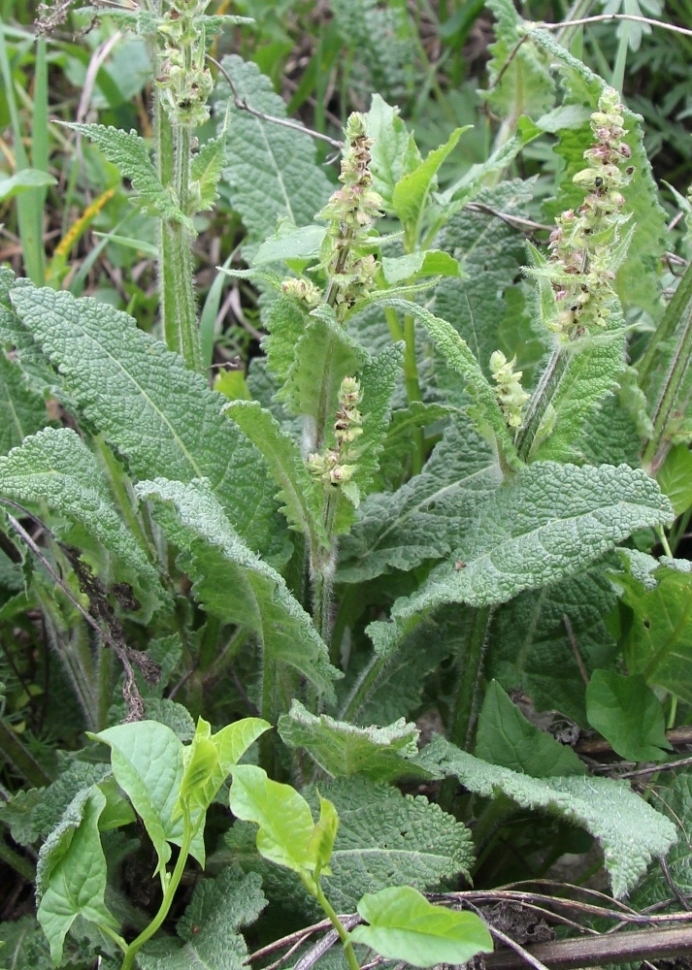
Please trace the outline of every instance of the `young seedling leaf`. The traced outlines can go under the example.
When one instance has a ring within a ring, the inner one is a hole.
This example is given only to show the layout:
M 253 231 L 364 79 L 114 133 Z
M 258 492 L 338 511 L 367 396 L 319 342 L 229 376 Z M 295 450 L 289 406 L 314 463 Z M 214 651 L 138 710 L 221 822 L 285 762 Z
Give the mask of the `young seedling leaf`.
M 665 750 L 671 751 L 672 747 L 666 738 L 664 713 L 661 703 L 641 675 L 624 676 L 613 670 L 595 670 L 591 678 L 586 692 L 587 714 L 590 725 L 609 741 L 616 753 L 627 760 L 638 761 L 657 761 L 666 759 Z
M 475 752 L 476 757 L 495 765 L 500 765 L 536 778 L 586 774 L 586 768 L 575 752 L 529 722 L 498 683 L 494 679 L 486 692 L 479 716 Z
M 483 921 L 473 913 L 455 911 L 429 903 L 421 893 L 410 887 L 404 886 L 385 889 L 375 894 L 365 894 L 358 905 L 358 912 L 370 925 L 356 927 L 350 935 L 353 942 L 367 945 L 386 958 L 405 962 L 416 967 L 430 967 L 440 963 L 463 964 L 482 952 L 491 952 L 493 948 L 492 939 Z
M 501 793 L 521 807 L 557 815 L 574 824 L 584 828 L 600 841 L 614 894 L 618 899 L 629 892 L 641 878 L 652 858 L 663 856 L 678 838 L 675 828 L 663 815 L 658 813 L 624 783 L 605 778 L 577 776 L 545 779 L 539 779 L 484 762 L 438 737 L 422 753 L 424 763 L 458 779 L 469 790 L 490 799 Z
M 117 922 L 107 908 L 104 900 L 107 878 L 107 865 L 100 838 L 99 819 L 106 805 L 106 796 L 95 786 L 79 793 L 67 808 L 60 823 L 41 847 L 37 872 L 38 919 L 50 943 L 51 955 L 55 966 L 61 966 L 65 936 L 78 915 L 97 925 L 117 929 Z

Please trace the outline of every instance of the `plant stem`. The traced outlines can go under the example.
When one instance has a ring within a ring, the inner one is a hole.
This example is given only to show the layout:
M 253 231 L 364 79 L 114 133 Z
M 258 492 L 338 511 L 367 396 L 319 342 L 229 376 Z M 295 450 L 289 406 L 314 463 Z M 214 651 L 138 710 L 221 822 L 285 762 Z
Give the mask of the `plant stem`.
M 0 719 L 0 757 L 15 768 L 31 786 L 37 788 L 42 788 L 50 784 L 52 780 L 28 749 L 24 746 L 16 733 L 4 719 Z
M 150 939 L 163 923 L 169 911 L 183 874 L 188 857 L 194 833 L 192 827 L 189 810 L 184 814 L 184 832 L 179 855 L 173 872 L 168 880 L 160 907 L 155 917 L 136 939 L 129 944 L 120 970 L 132 970 L 136 954 L 146 942 Z
M 418 372 L 415 342 L 415 321 L 411 315 L 405 314 L 403 330 L 395 310 L 388 306 L 385 310 L 385 318 L 393 340 L 405 342 L 405 347 L 403 367 L 405 385 L 408 403 L 422 402 L 422 396 Z M 415 428 L 412 433 L 413 446 L 412 463 L 412 471 L 414 475 L 420 473 L 425 461 L 425 440 L 422 428 Z
M 308 890 L 315 898 L 326 914 L 337 932 L 344 948 L 344 953 L 350 970 L 360 970 L 358 962 L 348 933 L 335 911 L 325 896 L 318 879 L 313 883 L 303 879 L 304 884 Z
M 0 861 L 13 869 L 25 880 L 30 883 L 34 883 L 36 876 L 35 869 L 31 862 L 12 849 L 5 843 L 3 839 L 0 839 Z
M 325 643 L 329 645 L 331 630 L 331 609 L 333 578 L 335 562 L 335 550 L 332 538 L 334 526 L 334 519 L 338 502 L 338 491 L 331 486 L 326 486 L 325 501 L 323 516 L 325 530 L 330 541 L 330 549 L 314 550 L 311 555 L 311 570 L 313 577 L 314 592 L 313 599 L 313 616 L 314 624 Z
M 449 740 L 463 750 L 468 750 L 471 742 L 476 713 L 475 708 L 476 693 L 483 674 L 483 666 L 491 618 L 493 611 L 492 607 L 488 606 L 473 609 L 470 628 L 465 644 L 464 654 L 459 657 L 457 673 L 457 680 L 448 732 Z
M 556 346 L 553 351 L 547 365 L 542 374 L 538 384 L 531 397 L 524 419 L 523 425 L 518 434 L 516 441 L 517 451 L 520 459 L 526 462 L 529 457 L 542 422 L 550 404 L 555 397 L 567 367 L 568 355 L 564 349 Z

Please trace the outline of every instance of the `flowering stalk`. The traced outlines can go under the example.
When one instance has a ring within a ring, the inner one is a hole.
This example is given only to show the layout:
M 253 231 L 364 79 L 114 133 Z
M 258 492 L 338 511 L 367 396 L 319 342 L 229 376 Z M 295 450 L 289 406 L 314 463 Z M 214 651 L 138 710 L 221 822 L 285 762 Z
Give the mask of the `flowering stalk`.
M 523 424 L 516 437 L 520 458 L 527 460 L 543 419 L 560 385 L 570 354 L 584 349 L 593 335 L 606 330 L 619 309 L 619 301 L 613 285 L 616 271 L 625 257 L 631 234 L 622 231 L 629 218 L 621 212 L 626 201 L 621 191 L 628 185 L 634 170 L 630 164 L 631 150 L 623 140 L 626 133 L 619 96 L 613 88 L 606 88 L 599 99 L 598 110 L 591 115 L 591 126 L 595 141 L 583 155 L 589 165 L 574 176 L 573 182 L 587 192 L 584 202 L 575 210 L 567 210 L 558 217 L 549 242 L 551 253 L 548 262 L 531 270 L 532 274 L 549 283 L 553 291 L 555 313 L 545 326 L 556 335 L 556 345 L 545 371 L 530 401 Z

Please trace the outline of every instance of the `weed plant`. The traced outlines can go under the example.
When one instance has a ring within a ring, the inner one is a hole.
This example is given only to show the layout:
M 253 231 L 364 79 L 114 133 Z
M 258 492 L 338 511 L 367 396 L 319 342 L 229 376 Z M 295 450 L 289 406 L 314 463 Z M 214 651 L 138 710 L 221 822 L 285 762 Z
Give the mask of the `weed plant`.
M 12 968 L 234 968 L 278 959 L 297 967 L 462 964 L 508 938 L 488 899 L 508 909 L 520 897 L 497 886 L 544 877 L 566 852 L 578 857 L 573 881 L 603 874 L 613 900 L 589 915 L 630 919 L 655 902 L 675 909 L 690 890 L 690 769 L 674 748 L 688 742 L 692 699 L 692 574 L 686 554 L 691 507 L 692 278 L 684 236 L 671 236 L 647 152 L 647 131 L 619 91 L 634 35 L 625 29 L 604 69 L 606 45 L 521 18 L 509 0 L 491 0 L 496 32 L 481 98 L 490 120 L 471 133 L 472 110 L 426 48 L 422 27 L 405 4 L 333 3 L 288 107 L 312 106 L 313 131 L 296 122 L 274 86 L 310 9 L 297 3 L 209 8 L 207 0 L 150 0 L 135 7 L 47 12 L 38 39 L 7 1 L 0 47 L 8 171 L 0 183 L 7 265 L 0 269 L 0 753 L 0 863 L 11 887 L 0 932 Z M 442 3 L 424 13 L 437 32 L 438 52 L 467 37 L 481 8 Z M 651 944 L 624 932 L 586 963 L 652 958 Z M 92 93 L 78 104 L 49 103 L 50 81 L 61 72 Z M 553 914 L 562 903 L 539 889 L 520 898 Z M 229 307 L 245 326 L 243 339 L 218 330 Z M 329 108 L 323 80 L 339 76 L 338 112 Z M 656 780 L 634 790 L 628 776 Z

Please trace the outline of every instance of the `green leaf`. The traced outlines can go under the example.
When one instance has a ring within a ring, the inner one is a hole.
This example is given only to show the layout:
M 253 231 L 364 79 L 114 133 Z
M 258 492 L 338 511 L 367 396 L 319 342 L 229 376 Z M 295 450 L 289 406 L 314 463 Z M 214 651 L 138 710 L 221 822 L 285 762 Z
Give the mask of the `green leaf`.
M 616 753 L 627 760 L 638 761 L 652 761 L 665 760 L 666 756 L 663 750 L 673 750 L 665 735 L 665 720 L 662 705 L 641 675 L 624 676 L 613 670 L 595 670 L 591 678 L 586 692 L 587 714 L 590 725 L 608 741 Z
M 231 119 L 227 134 L 227 164 L 223 174 L 230 193 L 232 208 L 239 213 L 248 232 L 248 240 L 252 242 L 262 241 L 272 234 L 279 219 L 286 218 L 294 225 L 300 227 L 312 223 L 315 214 L 323 208 L 333 189 L 323 169 L 316 163 L 314 142 L 309 136 L 282 126 L 272 124 L 234 107 L 226 81 L 220 80 L 217 89 L 223 111 L 230 100 Z M 286 107 L 282 99 L 274 93 L 271 80 L 262 74 L 255 64 L 233 55 L 223 58 L 222 65 L 233 79 L 239 97 L 256 110 L 275 117 L 286 118 Z
M 315 868 L 316 874 L 323 873 L 330 876 L 329 863 L 332 857 L 333 849 L 339 826 L 339 818 L 335 806 L 318 792 L 320 811 L 320 817 L 315 826 L 310 842 L 309 849 L 314 855 L 316 861 Z
M 535 462 L 509 483 L 493 492 L 483 508 L 477 511 L 473 531 L 459 541 L 458 554 L 464 566 L 457 568 L 456 563 L 445 563 L 435 568 L 426 582 L 409 599 L 396 601 L 391 616 L 400 623 L 445 603 L 460 602 L 481 606 L 506 602 L 521 591 L 539 587 L 575 574 L 638 529 L 670 521 L 671 507 L 657 486 L 643 471 L 625 466 L 578 467 L 548 462 Z
M 296 361 L 296 348 L 311 321 L 305 304 L 293 297 L 280 294 L 277 298 L 272 300 L 264 316 L 264 324 L 269 334 L 262 342 L 262 348 L 266 354 L 267 369 L 276 378 L 279 385 L 283 385 Z
M 365 894 L 358 905 L 358 912 L 370 925 L 357 927 L 349 934 L 353 942 L 367 945 L 386 958 L 405 962 L 417 967 L 429 967 L 441 963 L 464 964 L 480 952 L 491 952 L 493 948 L 492 939 L 483 921 L 473 913 L 455 911 L 431 904 L 416 890 L 407 886 L 384 889 L 375 894 Z
M 8 201 L 17 195 L 31 189 L 45 187 L 57 184 L 57 180 L 47 172 L 36 169 L 28 168 L 17 171 L 13 176 L 0 176 L 0 202 Z
M 525 592 L 498 609 L 494 618 L 487 654 L 487 676 L 497 678 L 506 690 L 520 689 L 528 695 L 538 711 L 556 710 L 585 727 L 587 723 L 585 705 L 585 689 L 566 623 L 570 625 L 571 632 L 587 673 L 614 663 L 618 646 L 605 620 L 617 606 L 617 596 L 603 566 L 598 566 L 559 583 L 551 584 L 539 590 Z
M 692 702 L 692 574 L 662 565 L 654 574 L 657 585 L 649 590 L 630 573 L 611 575 L 614 582 L 623 589 L 622 601 L 630 607 L 634 615 L 624 643 L 624 655 L 630 674 L 641 674 L 648 684 L 664 688 L 687 702 Z
M 75 432 L 66 428 L 46 428 L 23 440 L 23 444 L 0 459 L 0 492 L 27 504 L 44 503 L 50 509 L 74 523 L 80 524 L 127 567 L 130 580 L 143 597 L 162 599 L 163 592 L 158 574 L 132 536 L 112 506 L 107 487 L 94 457 Z
M 209 139 L 193 157 L 190 168 L 191 189 L 195 203 L 195 210 L 199 212 L 211 209 L 218 198 L 218 184 L 226 159 L 225 153 L 226 145 L 226 132 L 222 131 L 217 137 Z
M 174 820 L 173 813 L 179 795 L 184 769 L 182 744 L 170 728 L 155 721 L 141 721 L 114 726 L 92 736 L 111 747 L 111 762 L 115 779 L 129 798 L 143 823 L 156 851 L 158 862 L 154 874 L 164 871 L 171 854 L 169 841 L 180 847 L 183 835 L 183 820 L 179 817 Z M 205 855 L 202 820 L 194 836 L 190 853 L 204 867 Z M 193 827 L 200 823 L 200 812 L 193 812 Z
M 143 203 L 163 218 L 181 222 L 186 221 L 185 215 L 180 211 L 177 200 L 164 188 L 149 157 L 149 151 L 143 139 L 133 130 L 127 132 L 122 129 L 96 124 L 68 123 L 67 127 L 88 137 L 99 149 L 107 159 L 118 167 L 123 177 L 130 180 L 135 191 Z
M 487 764 L 438 737 L 423 752 L 422 759 L 431 769 L 438 767 L 445 775 L 455 777 L 469 790 L 490 799 L 501 793 L 523 808 L 546 811 L 584 828 L 600 841 L 615 897 L 620 898 L 636 885 L 652 858 L 664 855 L 677 838 L 674 826 L 662 815 L 655 811 L 624 783 L 604 778 L 579 776 L 545 779 L 538 779 L 500 767 Z
M 383 256 L 381 260 L 383 273 L 386 281 L 390 286 L 394 286 L 409 279 L 424 276 L 440 276 L 457 277 L 461 276 L 459 262 L 448 253 L 441 250 L 421 250 L 410 254 L 399 257 L 391 257 Z
M 99 820 L 107 799 L 97 787 L 81 791 L 67 808 L 60 823 L 43 845 L 39 854 L 37 877 L 38 920 L 50 943 L 51 955 L 55 967 L 61 964 L 65 937 L 77 916 L 101 926 L 117 929 L 117 924 L 104 903 L 107 875 L 106 859 L 100 841 Z
M 155 514 L 169 537 L 184 553 L 183 563 L 194 581 L 194 591 L 209 612 L 225 621 L 246 626 L 261 636 L 266 657 L 272 661 L 289 664 L 306 676 L 318 691 L 329 699 L 333 698 L 333 680 L 340 675 L 329 663 L 327 647 L 315 629 L 310 617 L 290 593 L 282 576 L 250 550 L 233 530 L 221 507 L 206 483 L 194 482 L 186 485 L 179 482 L 157 479 L 151 482 L 142 482 L 136 488 L 137 495 L 155 501 Z
M 399 298 L 385 298 L 378 302 L 399 311 L 402 315 L 408 314 L 423 325 L 449 366 L 464 379 L 464 388 L 474 400 L 476 406 L 469 414 L 480 432 L 499 447 L 506 463 L 511 467 L 520 467 L 516 450 L 493 390 L 476 359 L 466 343 L 446 320 L 435 316 L 422 306 Z
M 446 143 L 434 150 L 430 151 L 425 160 L 413 169 L 402 176 L 394 187 L 392 198 L 393 208 L 405 229 L 407 235 L 412 233 L 413 241 L 431 190 L 436 187 L 438 169 L 456 146 L 462 134 L 469 126 L 453 130 Z
M 229 725 L 212 735 L 210 724 L 200 717 L 190 746 L 183 750 L 184 770 L 177 803 L 173 810 L 173 819 L 183 814 L 184 806 L 201 809 L 206 812 L 221 786 L 244 753 L 271 725 L 260 718 L 246 718 Z
M 657 787 L 657 804 L 677 829 L 680 837 L 666 857 L 666 872 L 660 867 L 652 867 L 627 902 L 638 912 L 642 912 L 647 907 L 669 901 L 671 896 L 671 881 L 686 898 L 692 893 L 692 845 L 689 836 L 692 824 L 692 774 L 687 770 L 659 773 Z
M 375 577 L 392 568 L 409 570 L 426 560 L 450 556 L 459 538 L 471 528 L 478 510 L 500 483 L 501 477 L 496 458 L 486 441 L 475 434 L 463 420 L 449 425 L 422 472 L 393 493 L 372 494 L 360 507 L 358 522 L 350 534 L 341 541 L 338 577 L 341 581 L 356 582 Z
M 477 757 L 491 764 L 503 766 L 536 778 L 586 774 L 586 768 L 575 752 L 529 722 L 500 686 L 494 679 L 487 689 L 479 716 L 475 753 Z
M 366 363 L 367 357 L 366 351 L 356 343 L 336 320 L 331 307 L 323 306 L 316 312 L 311 314 L 306 328 L 294 348 L 292 364 L 286 378 L 286 382 L 278 396 L 292 413 L 310 417 L 314 420 L 317 428 L 321 431 L 335 418 L 339 391 L 343 378 L 352 375 Z
M 23 439 L 37 431 L 45 425 L 48 419 L 44 400 L 30 385 L 25 374 L 19 364 L 11 361 L 0 350 L 0 454 L 5 455 L 12 448 L 22 443 Z
M 318 258 L 326 233 L 326 227 L 313 224 L 297 228 L 287 221 L 283 221 L 279 226 L 276 232 L 263 240 L 252 261 L 253 267 L 278 262 L 287 262 L 295 260 L 308 261 Z
M 333 777 L 361 774 L 374 781 L 393 781 L 401 777 L 420 774 L 415 762 L 418 752 L 417 743 L 419 732 L 414 724 L 408 724 L 402 719 L 386 727 L 358 727 L 350 723 L 336 720 L 324 714 L 318 716 L 310 713 L 298 700 L 294 699 L 290 711 L 279 719 L 278 729 L 282 739 L 289 747 L 305 749 L 321 768 Z
M 86 418 L 99 428 L 113 447 L 128 460 L 129 471 L 137 478 L 165 477 L 184 482 L 205 476 L 241 536 L 255 549 L 267 549 L 274 532 L 272 489 L 261 456 L 221 412 L 225 399 L 209 390 L 203 377 L 186 369 L 183 360 L 137 328 L 132 317 L 89 299 L 74 299 L 68 292 L 34 288 L 25 281 L 18 281 L 12 292 L 13 303 L 26 327 L 64 377 L 73 398 Z
M 437 888 L 442 880 L 455 879 L 461 873 L 467 876 L 474 856 L 470 832 L 464 825 L 422 796 L 403 795 L 395 786 L 374 783 L 362 777 L 353 776 L 318 786 L 320 790 L 335 805 L 339 818 L 339 826 L 330 863 L 328 898 L 338 913 L 353 912 L 363 892 L 375 892 L 390 886 L 411 885 L 422 891 Z M 295 875 L 268 865 L 250 854 L 254 835 L 236 826 L 226 838 L 226 843 L 232 851 L 239 850 L 241 864 L 261 873 L 266 892 L 284 902 L 289 898 L 311 916 L 318 911 Z M 314 789 L 306 794 L 312 806 L 317 808 L 318 798 Z
M 493 57 L 488 66 L 489 80 L 487 99 L 499 117 L 506 119 L 516 119 L 523 115 L 538 119 L 552 108 L 555 100 L 554 82 L 550 72 L 550 64 L 547 57 L 524 42 L 523 22 L 511 0 L 489 0 L 489 7 L 496 19 L 495 32 L 495 42 L 489 49 Z
M 399 116 L 399 108 L 388 105 L 379 94 L 373 94 L 370 110 L 365 117 L 368 137 L 372 139 L 370 170 L 373 178 L 373 188 L 383 199 L 383 208 L 390 213 L 394 212 L 393 196 L 395 187 L 402 177 L 413 169 L 421 160 L 413 135 L 409 133 L 404 122 Z
M 692 505 L 692 454 L 687 445 L 678 445 L 670 450 L 663 465 L 657 475 L 656 479 L 662 491 L 670 499 L 677 517 Z
M 254 924 L 267 902 L 261 890 L 259 878 L 254 874 L 243 876 L 236 867 L 228 866 L 214 880 L 206 879 L 197 882 L 189 905 L 177 925 L 177 936 L 184 941 L 182 946 L 167 937 L 147 945 L 137 954 L 137 965 L 142 970 L 242 970 L 247 966 L 248 950 L 239 928 Z
M 282 784 L 269 779 L 265 771 L 259 767 L 245 765 L 234 767 L 230 798 L 230 807 L 235 817 L 258 824 L 257 847 L 262 856 L 274 863 L 286 867 L 299 874 L 312 874 L 318 862 L 319 846 L 313 842 L 315 825 L 310 807 L 303 797 L 290 785 Z
M 272 414 L 257 402 L 235 401 L 226 407 L 226 413 L 262 453 L 267 463 L 270 473 L 279 489 L 278 498 L 283 504 L 280 510 L 286 517 L 290 526 L 308 537 L 312 548 L 328 547 L 329 543 L 322 518 L 324 501 L 323 489 L 308 472 L 296 441 L 285 432 Z

